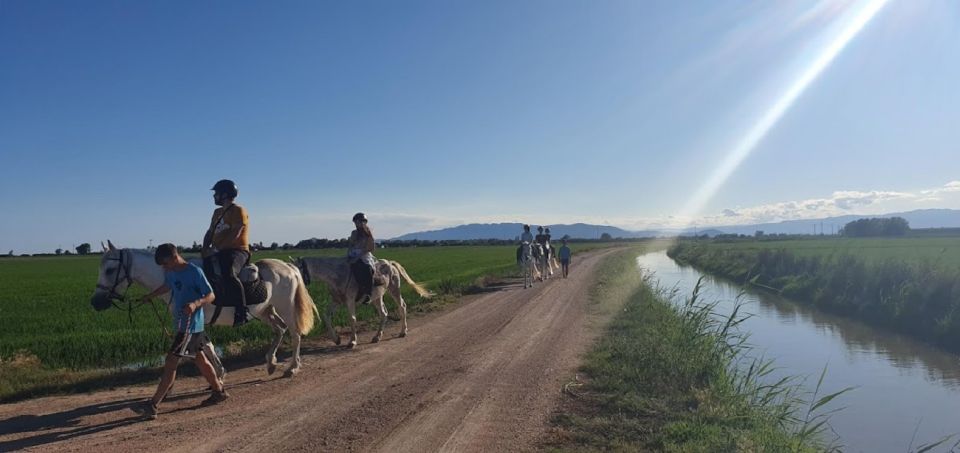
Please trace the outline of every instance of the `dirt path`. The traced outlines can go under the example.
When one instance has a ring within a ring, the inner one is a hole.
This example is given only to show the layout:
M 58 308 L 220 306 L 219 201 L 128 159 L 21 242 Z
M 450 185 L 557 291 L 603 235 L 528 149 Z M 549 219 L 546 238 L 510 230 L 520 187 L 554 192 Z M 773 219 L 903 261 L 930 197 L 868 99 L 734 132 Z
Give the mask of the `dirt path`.
M 305 347 L 304 371 L 293 379 L 267 377 L 262 366 L 231 371 L 227 378 L 231 400 L 212 408 L 198 408 L 198 404 L 206 395 L 200 378 L 179 379 L 173 393 L 162 406 L 158 421 L 143 421 L 128 408 L 152 394 L 156 384 L 124 388 L 85 395 L 45 398 L 0 406 L 0 451 L 27 449 L 42 451 L 431 451 L 531 451 L 548 427 L 548 418 L 557 401 L 564 380 L 569 378 L 594 335 L 585 325 L 587 298 L 594 268 L 608 250 L 583 255 L 574 265 L 570 279 L 555 279 L 527 290 L 515 285 L 472 298 L 442 314 L 412 320 L 409 337 L 396 339 L 396 325 L 388 325 L 387 340 L 375 345 L 363 343 L 353 351 L 334 347 Z M 360 339 L 369 342 L 369 333 Z

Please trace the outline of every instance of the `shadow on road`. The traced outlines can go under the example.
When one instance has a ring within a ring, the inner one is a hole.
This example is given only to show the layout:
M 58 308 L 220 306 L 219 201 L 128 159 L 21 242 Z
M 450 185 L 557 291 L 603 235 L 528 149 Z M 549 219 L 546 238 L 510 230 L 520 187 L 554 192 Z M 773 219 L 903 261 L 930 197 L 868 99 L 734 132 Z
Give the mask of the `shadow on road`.
M 139 422 L 143 419 L 136 415 L 95 425 L 79 426 L 82 417 L 97 415 L 120 410 L 126 410 L 143 399 L 137 398 L 90 405 L 56 413 L 41 415 L 21 415 L 0 421 L 0 436 L 20 433 L 51 430 L 61 428 L 59 430 L 21 439 L 6 441 L 0 441 L 0 451 L 12 451 L 61 441 L 96 433 Z M 74 429 L 62 430 L 68 427 L 77 427 Z
M 50 444 L 109 430 L 145 421 L 143 417 L 132 412 L 131 408 L 135 405 L 143 402 L 145 398 L 129 398 L 116 401 L 94 404 L 55 413 L 39 415 L 19 415 L 0 421 L 0 436 L 23 433 L 42 432 L 42 434 L 9 441 L 0 441 L 0 452 L 17 450 Z M 129 411 L 130 416 L 92 425 L 82 425 L 82 418 L 104 414 L 117 411 Z M 172 402 L 208 395 L 207 389 L 167 396 L 163 401 Z M 226 385 L 228 389 L 255 385 L 265 382 L 262 378 L 239 383 Z M 199 406 L 176 409 L 170 412 L 198 409 Z

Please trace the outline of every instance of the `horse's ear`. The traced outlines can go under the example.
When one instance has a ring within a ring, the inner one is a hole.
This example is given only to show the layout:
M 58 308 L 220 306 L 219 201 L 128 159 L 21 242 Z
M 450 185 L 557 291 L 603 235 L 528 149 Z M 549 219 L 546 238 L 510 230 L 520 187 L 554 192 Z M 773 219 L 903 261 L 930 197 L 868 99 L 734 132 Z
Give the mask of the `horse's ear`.
M 116 250 L 116 248 L 108 238 L 107 245 L 108 243 L 109 250 Z
M 107 252 L 108 250 L 107 246 L 101 240 L 101 244 L 103 252 Z

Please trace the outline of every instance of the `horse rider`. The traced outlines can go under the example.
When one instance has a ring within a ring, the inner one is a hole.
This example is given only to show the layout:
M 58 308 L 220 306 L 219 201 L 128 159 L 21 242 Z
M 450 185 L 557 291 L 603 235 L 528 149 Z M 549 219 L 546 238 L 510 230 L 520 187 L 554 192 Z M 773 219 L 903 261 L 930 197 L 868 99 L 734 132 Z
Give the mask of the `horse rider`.
M 521 234 L 520 239 L 521 243 L 526 242 L 530 243 L 534 240 L 533 236 L 530 231 L 530 225 L 526 224 L 524 225 L 523 226 L 524 232 Z
M 537 229 L 538 233 L 535 238 L 535 241 L 539 244 L 544 247 L 546 247 L 547 243 L 547 237 L 544 233 L 544 227 L 539 225 Z
M 238 195 L 238 187 L 232 180 L 224 179 L 219 181 L 212 187 L 214 202 L 218 206 L 213 213 L 210 225 L 204 237 L 202 251 L 204 271 L 208 277 L 216 281 L 223 294 L 217 294 L 218 305 L 231 306 L 235 307 L 234 326 L 245 324 L 249 319 L 243 286 L 238 275 L 241 269 L 250 261 L 249 236 L 249 220 L 247 210 L 233 201 Z
M 526 224 L 522 226 L 524 231 L 520 237 L 520 244 L 517 250 L 517 262 L 520 263 L 522 258 L 522 254 L 523 244 L 525 243 L 529 244 L 533 242 L 534 238 L 530 231 L 530 225 Z
M 364 213 L 360 212 L 352 217 L 356 228 L 351 233 L 348 243 L 348 260 L 351 271 L 358 284 L 359 288 L 355 301 L 365 304 L 369 303 L 371 298 L 374 284 L 374 258 L 372 253 L 375 248 L 375 241 L 371 230 L 368 225 L 368 219 Z

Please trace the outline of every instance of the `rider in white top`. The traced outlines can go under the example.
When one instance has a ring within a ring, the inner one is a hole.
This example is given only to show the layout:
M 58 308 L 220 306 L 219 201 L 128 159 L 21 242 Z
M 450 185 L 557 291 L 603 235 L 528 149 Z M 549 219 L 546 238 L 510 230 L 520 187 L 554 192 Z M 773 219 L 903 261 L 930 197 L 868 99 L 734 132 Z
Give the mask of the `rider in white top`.
M 517 257 L 517 261 L 519 264 L 522 260 L 523 248 L 523 244 L 531 244 L 533 241 L 533 236 L 530 232 L 530 226 L 525 224 L 523 227 L 524 231 L 520 237 L 520 245 L 517 249 L 516 253 Z
M 520 237 L 520 241 L 521 243 L 525 242 L 532 243 L 534 239 L 532 234 L 530 231 L 530 226 L 528 225 L 524 225 L 523 228 L 524 228 L 524 232 L 522 233 Z

